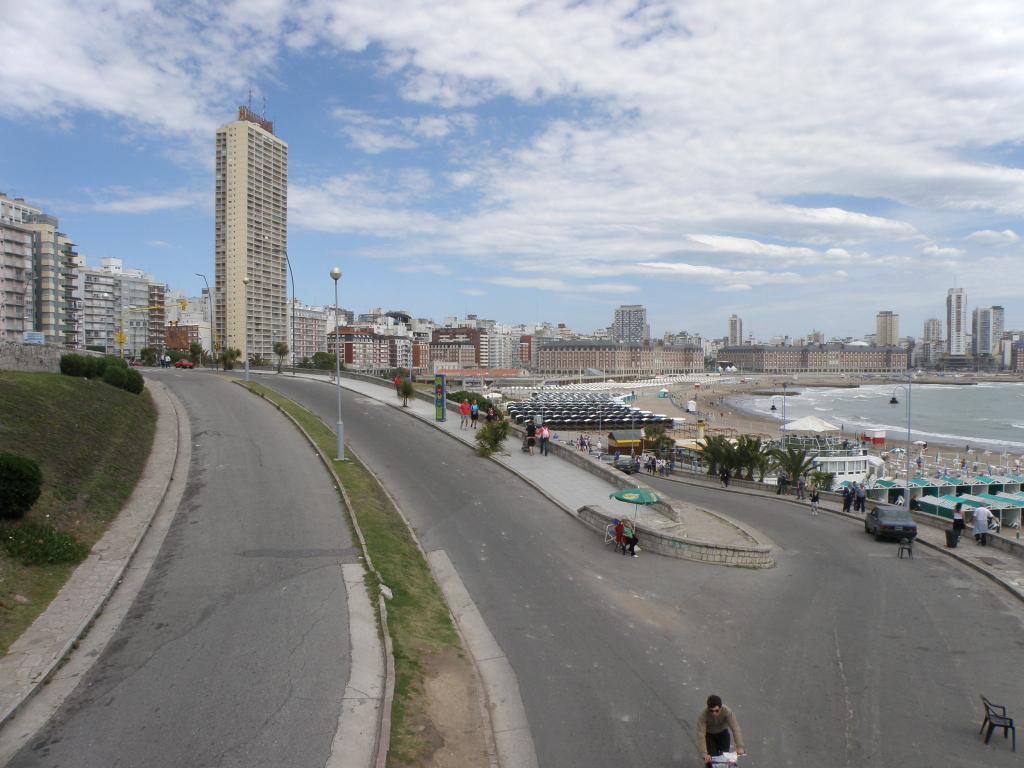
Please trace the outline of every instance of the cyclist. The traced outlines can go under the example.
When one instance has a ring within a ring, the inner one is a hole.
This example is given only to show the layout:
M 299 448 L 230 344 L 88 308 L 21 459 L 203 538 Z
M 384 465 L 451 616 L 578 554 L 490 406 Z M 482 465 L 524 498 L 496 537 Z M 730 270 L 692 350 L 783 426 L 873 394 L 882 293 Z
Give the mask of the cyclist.
M 731 741 L 735 741 L 737 755 L 745 755 L 741 731 L 734 714 L 722 702 L 720 696 L 712 694 L 707 698 L 706 705 L 698 717 L 696 726 L 697 746 L 701 753 L 704 763 L 710 765 L 713 757 L 730 751 Z

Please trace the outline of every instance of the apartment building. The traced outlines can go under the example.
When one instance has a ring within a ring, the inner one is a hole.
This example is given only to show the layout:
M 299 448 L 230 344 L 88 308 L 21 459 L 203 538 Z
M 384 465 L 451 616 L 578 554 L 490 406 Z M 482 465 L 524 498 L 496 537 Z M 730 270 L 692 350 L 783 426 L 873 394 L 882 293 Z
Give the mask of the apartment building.
M 781 373 L 817 372 L 822 373 L 859 372 L 905 372 L 908 366 L 908 350 L 895 347 L 884 347 L 853 344 L 827 344 L 796 347 L 777 347 L 765 345 L 724 346 L 718 353 L 718 366 L 734 365 L 740 372 Z
M 885 347 L 898 346 L 899 338 L 899 315 L 887 310 L 878 312 L 876 316 L 876 322 L 875 345 Z
M 32 331 L 34 326 L 33 301 L 34 290 L 33 269 L 33 233 L 25 224 L 25 216 L 29 213 L 37 214 L 42 212 L 28 205 L 21 199 L 11 199 L 0 193 L 0 338 L 19 342 L 23 340 L 25 331 Z
M 240 107 L 238 120 L 221 127 L 216 131 L 215 185 L 215 337 L 249 357 L 273 359 L 273 343 L 288 338 L 287 227 L 288 145 L 273 133 L 273 123 L 253 113 L 246 107 Z
M 641 305 L 622 305 L 615 310 L 613 324 L 611 328 L 611 336 L 613 340 L 630 343 L 640 343 L 647 342 L 650 337 L 650 327 L 647 321 L 647 312 L 645 307 Z M 561 338 L 566 339 L 563 335 Z
M 949 356 L 963 356 L 967 354 L 967 324 L 966 291 L 961 288 L 950 288 L 947 293 L 946 304 L 946 326 L 948 333 L 946 351 Z
M 666 374 L 700 372 L 703 368 L 703 352 L 698 346 L 669 346 L 659 343 L 633 344 L 583 340 L 543 342 L 537 349 L 536 372 L 548 374 L 575 374 L 591 369 L 600 371 L 605 375 L 645 377 Z

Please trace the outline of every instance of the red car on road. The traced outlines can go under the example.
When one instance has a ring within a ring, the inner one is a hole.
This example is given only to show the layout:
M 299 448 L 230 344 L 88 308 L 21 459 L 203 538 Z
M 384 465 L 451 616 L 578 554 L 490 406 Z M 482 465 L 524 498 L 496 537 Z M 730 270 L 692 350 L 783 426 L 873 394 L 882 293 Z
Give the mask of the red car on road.
M 183 368 L 190 369 L 194 368 L 194 364 L 192 361 L 185 359 L 180 359 L 174 363 L 176 368 Z

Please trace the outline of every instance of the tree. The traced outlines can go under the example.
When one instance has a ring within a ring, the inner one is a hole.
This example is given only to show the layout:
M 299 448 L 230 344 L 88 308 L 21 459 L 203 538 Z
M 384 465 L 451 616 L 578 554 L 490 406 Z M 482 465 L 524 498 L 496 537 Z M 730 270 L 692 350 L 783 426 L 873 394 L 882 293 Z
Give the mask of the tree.
M 702 452 L 703 460 L 708 464 L 708 475 L 718 475 L 722 469 L 734 470 L 736 464 L 736 448 L 728 439 L 721 435 L 715 435 L 703 438 L 702 443 Z
M 644 427 L 645 446 L 659 457 L 663 458 L 671 453 L 675 447 L 675 442 L 673 438 L 668 435 L 665 427 L 654 425 Z
M 336 364 L 335 355 L 325 352 L 315 352 L 312 358 L 312 365 L 315 369 L 324 370 L 334 370 Z M 343 364 L 341 367 L 344 368 Z
M 289 348 L 288 344 L 282 341 L 278 341 L 273 344 L 273 353 L 278 357 L 277 368 L 277 373 L 281 374 L 282 370 L 283 358 L 289 354 Z
M 824 491 L 831 491 L 833 486 L 835 476 L 834 473 L 821 471 L 822 470 L 813 470 L 810 474 L 810 481 L 815 484 L 818 489 Z
M 140 350 L 139 354 L 144 364 L 148 366 L 155 366 L 157 363 L 157 356 L 158 354 L 156 349 L 152 347 L 145 347 Z
M 813 466 L 813 458 L 805 449 L 795 446 L 775 447 L 771 452 L 779 469 L 785 471 L 788 478 L 793 481 L 809 472 Z
M 738 438 L 735 451 L 736 457 L 736 466 L 737 470 L 745 472 L 745 480 L 753 480 L 753 476 L 758 467 L 760 455 L 764 453 L 765 447 L 761 438 L 748 435 L 743 435 Z
M 201 344 L 197 342 L 192 342 L 189 346 L 189 351 L 188 353 L 191 360 L 194 364 L 202 364 L 204 354 L 204 350 Z
M 236 348 L 232 348 L 228 347 L 223 350 L 218 357 L 225 370 L 232 370 L 235 362 L 240 359 L 242 355 L 241 351 Z
M 403 407 L 408 407 L 408 402 L 409 398 L 414 396 L 415 392 L 414 386 L 408 378 L 402 380 L 399 389 L 399 393 L 403 400 Z

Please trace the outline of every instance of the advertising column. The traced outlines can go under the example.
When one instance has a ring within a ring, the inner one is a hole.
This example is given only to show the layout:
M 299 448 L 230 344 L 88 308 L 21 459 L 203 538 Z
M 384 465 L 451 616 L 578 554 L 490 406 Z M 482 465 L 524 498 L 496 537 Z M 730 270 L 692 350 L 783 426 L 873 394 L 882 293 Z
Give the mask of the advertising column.
M 435 374 L 435 420 L 439 422 L 446 421 L 446 374 Z

